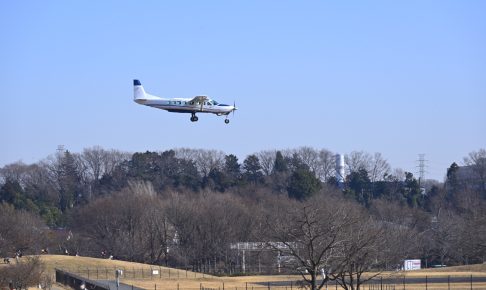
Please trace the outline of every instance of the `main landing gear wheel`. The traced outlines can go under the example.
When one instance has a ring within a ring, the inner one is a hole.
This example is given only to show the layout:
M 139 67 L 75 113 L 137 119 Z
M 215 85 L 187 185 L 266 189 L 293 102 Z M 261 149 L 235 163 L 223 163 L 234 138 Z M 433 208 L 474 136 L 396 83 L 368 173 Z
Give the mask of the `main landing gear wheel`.
M 229 119 L 225 119 L 224 123 L 225 122 L 227 124 L 229 124 L 230 120 Z
M 194 114 L 192 114 L 191 119 L 190 117 L 191 122 L 197 122 L 198 121 L 198 117 Z

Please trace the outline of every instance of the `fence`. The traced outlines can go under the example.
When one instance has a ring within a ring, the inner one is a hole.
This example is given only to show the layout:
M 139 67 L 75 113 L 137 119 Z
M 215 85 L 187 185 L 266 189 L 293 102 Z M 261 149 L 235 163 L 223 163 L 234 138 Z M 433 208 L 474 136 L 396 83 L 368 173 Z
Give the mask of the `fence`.
M 440 277 L 446 280 L 437 282 L 432 279 L 424 277 L 419 281 L 397 281 L 386 279 L 370 281 L 362 285 L 359 289 L 366 290 L 446 290 L 473 290 L 486 289 L 486 281 L 485 277 L 452 277 Z M 283 285 L 279 282 L 255 283 L 241 283 L 237 284 L 233 283 L 228 284 L 222 283 L 217 284 L 205 282 L 207 283 L 200 283 L 199 287 L 187 286 L 183 283 L 175 285 L 169 285 L 162 283 L 145 284 L 143 289 L 164 290 L 294 290 L 303 289 L 302 285 L 294 282 Z M 330 281 L 321 289 L 332 290 L 344 289 L 336 281 Z
M 186 270 L 181 270 L 158 267 L 144 268 L 128 268 L 124 267 L 116 268 L 86 268 L 79 267 L 75 268 L 64 269 L 65 271 L 56 270 L 56 281 L 58 281 L 58 272 L 70 272 L 72 276 L 89 280 L 115 280 L 115 270 L 119 269 L 123 270 L 122 282 L 145 289 L 164 290 L 294 290 L 302 288 L 302 284 L 297 281 L 259 282 L 245 282 L 245 278 L 249 281 L 254 280 L 249 277 L 217 278 L 211 279 L 207 275 Z M 486 276 L 453 276 L 449 275 L 439 276 L 435 275 L 431 277 L 427 276 L 423 277 L 377 277 L 361 285 L 360 289 L 367 290 L 430 290 L 447 289 L 455 290 L 486 289 Z M 327 290 L 338 289 L 344 289 L 335 281 L 330 281 L 322 288 Z M 227 282 L 221 282 L 222 279 L 228 279 Z M 288 276 L 282 276 L 283 281 Z M 202 280 L 199 278 L 209 278 Z
M 183 270 L 170 268 L 158 267 L 137 268 L 133 267 L 94 267 L 90 268 L 84 267 L 66 267 L 61 270 L 79 275 L 88 279 L 100 280 L 115 279 L 115 270 L 123 270 L 123 278 L 128 279 L 171 279 L 194 278 L 205 278 L 209 276 L 204 273 L 193 272 L 188 270 Z
M 109 286 L 99 282 L 87 280 L 86 278 L 70 273 L 57 269 L 55 269 L 56 282 L 63 284 L 70 287 L 74 289 L 81 289 L 83 288 L 93 290 L 110 290 Z M 82 287 L 80 286 L 85 285 Z

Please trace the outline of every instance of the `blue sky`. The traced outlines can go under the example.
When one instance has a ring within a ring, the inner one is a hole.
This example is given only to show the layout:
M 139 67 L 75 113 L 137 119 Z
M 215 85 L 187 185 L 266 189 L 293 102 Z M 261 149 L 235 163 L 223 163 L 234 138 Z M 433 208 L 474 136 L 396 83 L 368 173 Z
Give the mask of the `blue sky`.
M 96 145 L 130 151 L 163 150 L 178 147 L 217 149 L 243 157 L 254 152 L 267 149 L 286 149 L 305 145 L 343 153 L 359 150 L 382 153 L 392 166 L 415 172 L 417 154 L 426 153 L 429 176 L 441 180 L 451 162 L 460 160 L 470 152 L 486 146 L 486 1 L 6 1 L 0 11 L 0 30 L 2 37 L 0 48 L 0 83 L 2 90 L 0 101 L 0 166 L 19 160 L 29 163 L 37 161 L 54 152 L 59 144 L 74 152 Z M 215 115 L 201 115 L 198 123 L 190 123 L 188 115 L 171 113 L 137 105 L 132 100 L 132 78 L 139 78 L 149 93 L 169 97 L 189 97 L 206 94 L 221 102 L 236 103 L 239 108 L 229 126 Z

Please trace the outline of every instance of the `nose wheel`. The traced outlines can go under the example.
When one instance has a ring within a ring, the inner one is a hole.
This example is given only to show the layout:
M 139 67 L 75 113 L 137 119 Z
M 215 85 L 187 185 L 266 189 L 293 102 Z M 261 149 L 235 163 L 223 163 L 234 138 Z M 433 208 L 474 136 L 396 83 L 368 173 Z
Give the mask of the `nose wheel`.
M 230 122 L 230 120 L 229 119 L 225 119 L 224 123 L 225 121 L 225 124 L 229 124 Z
M 196 113 L 192 113 L 191 118 L 190 117 L 191 122 L 197 122 L 198 121 L 198 117 L 194 114 Z

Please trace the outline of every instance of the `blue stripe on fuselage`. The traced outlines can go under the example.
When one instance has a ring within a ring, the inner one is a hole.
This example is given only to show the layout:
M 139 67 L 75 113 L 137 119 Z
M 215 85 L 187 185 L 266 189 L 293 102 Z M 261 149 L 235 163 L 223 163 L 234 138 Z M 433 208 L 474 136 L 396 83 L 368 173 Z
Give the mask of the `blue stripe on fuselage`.
M 173 105 L 169 105 L 149 104 L 145 104 L 148 106 L 160 109 L 166 110 L 170 112 L 183 113 L 209 113 L 226 115 L 230 113 L 227 111 L 219 111 L 217 107 L 221 105 L 219 105 L 211 108 L 203 107 L 203 111 L 200 110 L 200 107 L 191 106 Z

